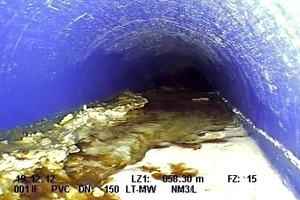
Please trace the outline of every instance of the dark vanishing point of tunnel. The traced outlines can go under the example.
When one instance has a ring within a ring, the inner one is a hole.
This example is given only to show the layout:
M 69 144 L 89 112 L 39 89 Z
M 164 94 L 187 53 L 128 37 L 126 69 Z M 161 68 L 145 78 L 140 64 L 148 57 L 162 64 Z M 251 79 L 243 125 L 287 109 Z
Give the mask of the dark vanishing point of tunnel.
M 191 89 L 195 90 L 208 91 L 213 91 L 213 89 L 211 85 L 203 78 L 196 68 L 188 67 L 182 67 L 184 68 L 175 69 L 171 72 L 169 76 L 169 80 L 176 86 L 180 88 Z
M 209 92 L 215 91 L 211 85 L 201 73 L 196 66 L 189 64 L 189 61 L 184 61 L 177 63 L 173 63 L 168 67 L 166 67 L 166 72 L 153 80 L 153 83 L 154 87 L 166 86 L 192 90 L 194 91 L 198 91 Z

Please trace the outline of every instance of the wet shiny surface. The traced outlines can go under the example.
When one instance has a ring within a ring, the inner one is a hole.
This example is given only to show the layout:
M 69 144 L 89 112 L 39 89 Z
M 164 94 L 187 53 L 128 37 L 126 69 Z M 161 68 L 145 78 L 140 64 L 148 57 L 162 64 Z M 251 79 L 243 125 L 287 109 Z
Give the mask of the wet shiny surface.
M 104 193 L 101 187 L 107 178 L 129 164 L 133 164 L 141 160 L 149 149 L 177 144 L 188 148 L 201 149 L 201 142 L 214 141 L 218 142 L 228 137 L 243 136 L 245 133 L 233 134 L 226 129 L 236 127 L 229 113 L 225 110 L 224 106 L 218 99 L 215 93 L 192 92 L 187 90 L 177 90 L 169 88 L 161 88 L 156 90 L 146 92 L 142 95 L 126 91 L 118 98 L 106 103 L 100 103 L 92 107 L 84 106 L 81 111 L 66 115 L 61 122 L 45 133 L 33 133 L 19 141 L 11 142 L 1 142 L 0 147 L 1 152 L 0 171 L 0 199 L 114 199 L 118 197 Z M 19 175 L 24 175 L 28 177 L 35 174 L 43 176 L 54 175 L 56 179 L 55 184 L 70 185 L 70 193 L 50 192 L 51 183 L 33 183 L 27 182 L 26 185 L 37 184 L 42 190 L 37 193 L 25 193 L 21 195 L 12 192 L 14 184 L 20 184 L 13 180 Z M 95 190 L 90 194 L 79 193 L 76 189 L 78 185 L 91 185 Z

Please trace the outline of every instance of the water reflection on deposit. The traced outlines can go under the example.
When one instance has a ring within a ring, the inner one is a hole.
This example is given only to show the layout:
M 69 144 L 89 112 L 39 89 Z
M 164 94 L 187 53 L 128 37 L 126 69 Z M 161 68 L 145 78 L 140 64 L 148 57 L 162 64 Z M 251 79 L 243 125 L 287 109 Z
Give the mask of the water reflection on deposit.
M 173 145 L 193 149 L 201 149 L 201 143 L 208 142 L 226 142 L 226 138 L 246 136 L 244 131 L 236 132 L 228 131 L 239 127 L 234 122 L 231 115 L 226 109 L 215 93 L 192 92 L 187 90 L 180 90 L 165 87 L 140 94 L 127 91 L 109 102 L 102 102 L 84 107 L 78 111 L 67 115 L 51 129 L 47 131 L 23 133 L 27 136 L 17 141 L 1 141 L 0 146 L 0 199 L 57 199 L 61 200 L 78 199 L 119 199 L 118 195 L 107 193 L 103 186 L 112 180 L 111 176 L 128 165 L 136 163 L 142 159 L 147 151 L 151 149 L 168 147 Z M 173 166 L 173 174 L 197 174 L 197 170 L 192 169 L 180 163 Z M 144 166 L 143 170 L 148 172 L 158 179 L 161 175 L 160 171 Z M 78 191 L 79 186 L 85 186 L 92 189 L 89 193 L 82 193 Z

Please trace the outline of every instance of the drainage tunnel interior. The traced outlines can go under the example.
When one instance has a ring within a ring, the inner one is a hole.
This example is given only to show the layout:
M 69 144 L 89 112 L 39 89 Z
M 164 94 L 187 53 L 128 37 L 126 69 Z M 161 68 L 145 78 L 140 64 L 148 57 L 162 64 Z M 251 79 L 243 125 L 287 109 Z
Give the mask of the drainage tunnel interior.
M 280 175 L 282 180 L 296 195 L 300 195 L 300 125 L 299 121 L 300 111 L 300 11 L 295 0 L 282 0 L 240 1 L 228 0 L 178 1 L 151 0 L 131 1 L 122 0 L 98 1 L 60 1 L 50 0 L 37 2 L 30 0 L 22 0 L 15 2 L 0 0 L 0 19 L 1 23 L 0 38 L 0 136 L 3 141 L 10 141 L 16 133 L 33 130 L 35 123 L 57 120 L 58 116 L 64 116 L 94 102 L 111 100 L 126 90 L 143 93 L 164 86 L 184 91 L 208 93 L 216 92 L 231 110 L 250 136 L 254 139 L 268 160 Z

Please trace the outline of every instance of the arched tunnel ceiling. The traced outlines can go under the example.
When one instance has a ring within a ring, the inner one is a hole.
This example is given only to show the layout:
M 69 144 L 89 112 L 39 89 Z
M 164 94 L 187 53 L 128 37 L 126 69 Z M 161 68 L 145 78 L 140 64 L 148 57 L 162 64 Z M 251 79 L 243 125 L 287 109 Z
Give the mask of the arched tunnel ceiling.
M 0 3 L 1 23 L 3 27 L 0 31 L 1 38 L 0 99 L 0 130 L 28 124 L 46 117 L 52 117 L 61 112 L 72 109 L 81 104 L 114 95 L 117 91 L 136 85 L 149 85 L 147 74 L 151 62 L 156 64 L 151 76 L 165 64 L 164 60 L 191 58 L 199 63 L 199 69 L 215 87 L 232 105 L 236 107 L 259 128 L 265 131 L 299 157 L 300 131 L 299 119 L 300 109 L 300 66 L 300 11 L 295 0 L 268 0 L 256 1 L 244 0 L 240 1 L 232 0 L 175 1 L 157 0 L 124 1 L 118 0 L 111 1 L 103 0 L 90 1 L 50 0 L 39 2 L 31 0 L 23 0 L 16 2 L 2 0 Z

